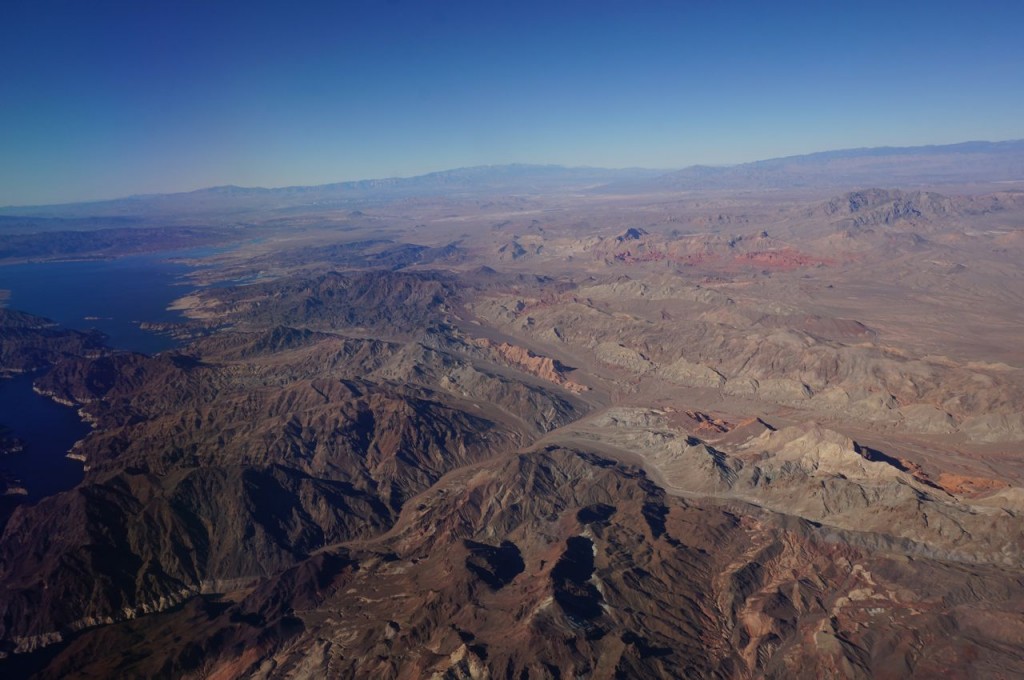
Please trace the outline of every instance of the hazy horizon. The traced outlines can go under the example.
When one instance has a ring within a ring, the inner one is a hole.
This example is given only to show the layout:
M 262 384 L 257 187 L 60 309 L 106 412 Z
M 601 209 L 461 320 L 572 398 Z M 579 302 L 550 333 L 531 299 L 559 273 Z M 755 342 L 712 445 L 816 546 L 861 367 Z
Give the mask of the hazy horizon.
M 838 149 L 822 149 L 800 154 L 793 154 L 768 158 L 760 158 L 726 164 L 702 163 L 684 166 L 657 168 L 639 166 L 619 167 L 608 167 L 551 163 L 533 163 L 526 161 L 512 161 L 508 163 L 493 163 L 470 166 L 450 167 L 431 169 L 415 174 L 372 177 L 355 177 L 308 184 L 286 183 L 278 185 L 247 185 L 233 184 L 207 185 L 152 192 L 112 196 L 104 196 L 87 199 L 29 204 L 12 204 L 0 205 L 0 210 L 108 202 L 128 199 L 193 193 L 214 189 L 231 188 L 273 191 L 307 187 L 330 186 L 339 184 L 397 180 L 410 180 L 448 172 L 486 168 L 520 167 L 529 168 L 556 168 L 570 170 L 620 171 L 625 172 L 632 170 L 668 174 L 696 167 L 713 168 L 729 168 L 748 164 L 823 154 L 908 148 L 913 149 L 939 148 L 972 144 L 1008 144 L 1024 142 L 1024 139 L 983 140 L 978 139 L 914 146 L 892 145 L 873 147 L 858 147 Z
M 1024 89 L 1018 65 L 1024 62 L 1024 47 L 1014 33 L 1024 11 L 1017 3 L 997 2 L 981 13 L 976 4 L 956 1 L 891 5 L 875 1 L 827 11 L 812 3 L 652 3 L 632 8 L 618 2 L 466 3 L 359 2 L 305 6 L 300 10 L 271 5 L 30 2 L 17 0 L 0 7 L 0 59 L 15 65 L 2 80 L 6 103 L 0 113 L 0 206 L 78 202 L 227 185 L 272 187 L 314 185 L 372 178 L 407 177 L 453 168 L 518 163 L 603 167 L 681 168 L 697 164 L 724 165 L 837 149 L 940 144 L 1024 138 Z

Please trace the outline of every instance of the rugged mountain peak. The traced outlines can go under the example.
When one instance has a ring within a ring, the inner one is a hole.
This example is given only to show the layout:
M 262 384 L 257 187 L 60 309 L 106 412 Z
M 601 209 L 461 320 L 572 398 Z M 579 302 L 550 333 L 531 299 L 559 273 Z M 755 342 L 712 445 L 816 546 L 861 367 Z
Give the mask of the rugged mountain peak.
M 841 229 L 880 226 L 892 226 L 905 223 L 928 222 L 961 214 L 961 210 L 953 199 L 937 193 L 917 191 L 908 192 L 875 188 L 846 193 L 822 204 L 818 210 Z
M 630 227 L 623 233 L 616 238 L 616 241 L 620 243 L 630 241 L 636 241 L 649 234 L 648 232 L 642 228 L 636 227 Z

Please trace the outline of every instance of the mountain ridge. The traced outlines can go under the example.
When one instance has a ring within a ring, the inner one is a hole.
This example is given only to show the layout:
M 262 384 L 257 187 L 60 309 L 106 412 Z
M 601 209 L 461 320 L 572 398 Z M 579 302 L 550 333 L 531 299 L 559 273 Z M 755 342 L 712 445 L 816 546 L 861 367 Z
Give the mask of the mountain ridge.
M 227 184 L 179 192 L 139 194 L 109 199 L 50 204 L 0 206 L 0 216 L 110 216 L 132 214 L 130 208 L 153 203 L 174 203 L 163 207 L 180 208 L 187 199 L 268 197 L 277 198 L 312 197 L 323 200 L 351 201 L 360 199 L 429 196 L 434 190 L 450 194 L 452 190 L 534 192 L 572 187 L 603 192 L 644 189 L 663 190 L 721 188 L 779 188 L 789 182 L 791 186 L 819 186 L 871 180 L 871 175 L 892 181 L 928 182 L 1024 180 L 1024 140 L 977 141 L 941 145 L 860 147 L 790 155 L 730 165 L 696 164 L 672 171 L 637 167 L 617 168 L 521 163 L 479 165 L 440 170 L 407 177 L 371 178 L 311 185 L 291 185 L 279 187 L 249 187 Z M 986 160 L 984 173 L 942 160 L 942 156 L 983 155 Z M 908 167 L 907 158 L 938 160 L 939 169 Z M 867 163 L 869 167 L 851 169 L 828 167 L 855 161 Z M 902 174 L 890 168 L 870 167 L 886 160 L 905 169 Z M 794 174 L 793 166 L 816 168 L 810 175 Z M 992 168 L 992 156 L 1003 158 L 1009 164 Z M 957 180 L 955 172 L 967 173 Z M 209 209 L 219 206 L 197 206 Z M 108 215 L 102 210 L 115 210 Z

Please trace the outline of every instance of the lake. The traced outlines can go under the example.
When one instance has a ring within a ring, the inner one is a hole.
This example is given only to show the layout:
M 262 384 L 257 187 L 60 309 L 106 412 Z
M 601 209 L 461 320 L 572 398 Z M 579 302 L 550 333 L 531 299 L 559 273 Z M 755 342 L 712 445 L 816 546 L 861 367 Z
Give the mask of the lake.
M 187 266 L 167 261 L 165 255 L 146 255 L 107 260 L 31 263 L 0 267 L 0 289 L 11 290 L 6 306 L 50 319 L 65 327 L 83 330 L 94 328 L 106 333 L 110 347 L 152 354 L 173 347 L 176 341 L 168 336 L 142 330 L 136 325 L 139 321 L 166 322 L 181 318 L 177 313 L 166 311 L 167 304 L 188 291 L 180 285 L 182 276 L 191 270 Z
M 0 456 L 0 468 L 20 482 L 29 492 L 27 500 L 32 501 L 72 487 L 82 479 L 82 463 L 66 457 L 66 453 L 76 441 L 87 435 L 91 428 L 79 418 L 75 410 L 32 391 L 32 380 L 39 374 L 21 374 L 10 379 L 0 380 L 0 420 L 26 446 L 23 452 Z
M 176 346 L 175 338 L 139 329 L 137 321 L 166 322 L 180 319 L 179 314 L 165 310 L 169 303 L 189 290 L 181 285 L 190 267 L 167 261 L 168 253 L 104 260 L 32 263 L 0 267 L 0 289 L 11 290 L 8 307 L 51 319 L 65 327 L 83 330 L 94 328 L 106 333 L 110 347 L 152 354 Z M 75 442 L 87 434 L 90 428 L 79 419 L 74 409 L 56 403 L 33 392 L 32 381 L 35 375 L 21 375 L 9 380 L 0 380 L 0 420 L 25 446 L 22 452 L 0 457 L 0 466 L 27 489 L 29 502 L 74 487 L 82 478 L 82 464 L 65 456 Z

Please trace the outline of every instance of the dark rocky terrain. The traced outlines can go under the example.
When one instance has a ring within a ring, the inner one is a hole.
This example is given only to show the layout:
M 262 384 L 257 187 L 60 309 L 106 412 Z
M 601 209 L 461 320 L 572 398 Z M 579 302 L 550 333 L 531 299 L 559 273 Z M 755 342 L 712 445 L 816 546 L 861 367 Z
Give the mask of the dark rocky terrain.
M 756 678 L 837 677 L 999 678 L 1024 675 L 1024 359 L 1018 337 L 1024 318 L 1024 193 L 981 173 L 954 187 L 949 155 L 998 153 L 1003 173 L 1011 151 L 972 148 L 895 154 L 936 184 L 890 182 L 901 161 L 881 153 L 811 158 L 746 169 L 779 177 L 797 166 L 863 172 L 787 191 L 689 191 L 675 175 L 630 194 L 599 172 L 487 172 L 479 185 L 473 173 L 309 191 L 222 190 L 202 195 L 213 223 L 225 205 L 249 205 L 259 239 L 203 258 L 178 301 L 180 347 L 151 356 L 105 348 L 100 335 L 55 327 L 27 314 L 0 308 L 0 370 L 41 370 L 35 389 L 77 409 L 95 428 L 72 452 L 86 467 L 81 484 L 0 517 L 0 672 L 6 677 Z M 259 201 L 326 197 L 358 192 L 359 207 L 330 203 L 268 214 Z
M 96 332 L 82 332 L 60 328 L 51 321 L 22 312 L 0 307 L 0 328 L 4 329 L 0 340 L 0 377 L 14 373 L 35 371 L 54 364 L 65 358 L 94 356 L 105 351 L 104 337 Z

